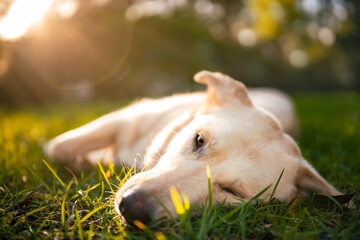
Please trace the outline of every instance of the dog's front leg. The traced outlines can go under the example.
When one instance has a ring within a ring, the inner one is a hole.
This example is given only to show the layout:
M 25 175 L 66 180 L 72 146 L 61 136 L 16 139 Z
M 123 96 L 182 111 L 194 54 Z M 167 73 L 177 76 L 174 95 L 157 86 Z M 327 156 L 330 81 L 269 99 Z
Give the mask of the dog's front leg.
M 45 151 L 51 159 L 67 164 L 74 168 L 81 168 L 87 153 L 96 150 L 108 147 L 114 144 L 115 140 L 120 128 L 124 124 L 118 111 L 104 116 L 79 128 L 72 130 L 58 136 L 49 142 L 45 147 Z

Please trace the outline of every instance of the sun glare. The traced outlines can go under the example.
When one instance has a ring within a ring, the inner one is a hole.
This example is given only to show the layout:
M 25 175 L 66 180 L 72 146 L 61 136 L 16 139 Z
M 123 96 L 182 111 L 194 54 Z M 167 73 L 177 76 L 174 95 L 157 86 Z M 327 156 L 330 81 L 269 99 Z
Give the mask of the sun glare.
M 7 14 L 4 18 L 0 20 L 0 34 L 2 38 L 9 40 L 14 40 L 19 38 L 26 34 L 30 27 L 39 22 L 40 22 L 45 14 L 49 9 L 54 1 L 55 0 L 39 0 L 35 1 L 25 0 L 15 0 L 11 6 Z

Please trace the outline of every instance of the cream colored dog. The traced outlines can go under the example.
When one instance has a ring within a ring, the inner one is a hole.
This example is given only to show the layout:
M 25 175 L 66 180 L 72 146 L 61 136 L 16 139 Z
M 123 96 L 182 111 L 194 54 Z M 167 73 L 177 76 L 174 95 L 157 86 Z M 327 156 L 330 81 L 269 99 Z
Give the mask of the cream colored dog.
M 220 73 L 202 71 L 195 75 L 195 81 L 207 85 L 207 93 L 180 94 L 157 100 L 145 100 L 118 111 L 111 113 L 77 129 L 68 132 L 53 139 L 48 146 L 48 153 L 51 158 L 70 164 L 78 168 L 82 166 L 89 152 L 112 146 L 116 163 L 124 163 L 129 166 L 134 164 L 134 158 L 138 168 L 145 167 L 146 171 L 140 173 L 129 179 L 116 194 L 116 209 L 129 222 L 137 219 L 144 223 L 166 215 L 164 208 L 158 203 L 159 199 L 171 213 L 175 212 L 169 189 L 172 185 L 186 193 L 192 205 L 201 206 L 208 197 L 208 185 L 205 167 L 210 166 L 214 202 L 225 202 L 233 205 L 240 202 L 237 198 L 248 200 L 270 185 L 274 186 L 283 170 L 283 175 L 275 192 L 274 197 L 282 201 L 290 201 L 299 193 L 307 195 L 317 191 L 332 195 L 342 194 L 321 177 L 318 173 L 302 156 L 296 142 L 286 133 L 297 134 L 297 122 L 292 104 L 288 97 L 279 91 L 267 89 L 248 91 L 242 83 Z M 269 198 L 273 189 L 269 188 L 261 197 L 265 199 Z

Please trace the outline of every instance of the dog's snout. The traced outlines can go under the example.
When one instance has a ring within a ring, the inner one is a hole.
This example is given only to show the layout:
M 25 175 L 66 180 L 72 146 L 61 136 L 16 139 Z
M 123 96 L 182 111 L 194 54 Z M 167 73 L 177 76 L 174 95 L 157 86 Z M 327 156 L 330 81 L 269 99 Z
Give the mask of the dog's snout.
M 150 214 L 151 206 L 149 205 L 148 198 L 147 194 L 141 191 L 134 191 L 130 190 L 124 193 L 119 205 L 119 209 L 121 213 L 125 219 L 128 223 L 132 223 L 134 220 L 138 220 L 145 224 L 151 222 L 151 218 Z

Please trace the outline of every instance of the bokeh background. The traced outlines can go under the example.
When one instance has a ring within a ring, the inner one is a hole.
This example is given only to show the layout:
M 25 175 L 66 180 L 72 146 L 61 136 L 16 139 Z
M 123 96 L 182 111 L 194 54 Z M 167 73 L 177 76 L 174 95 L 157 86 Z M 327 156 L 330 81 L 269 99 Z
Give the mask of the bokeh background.
M 360 1 L 351 0 L 116 0 L 0 0 L 0 105 L 20 105 L 32 103 L 44 104 L 59 101 L 84 101 L 130 99 L 144 96 L 157 97 L 180 91 L 190 91 L 200 89 L 191 79 L 197 71 L 204 69 L 224 72 L 252 87 L 263 86 L 280 88 L 290 92 L 301 91 L 360 91 L 360 35 L 358 28 L 360 21 L 359 11 Z

